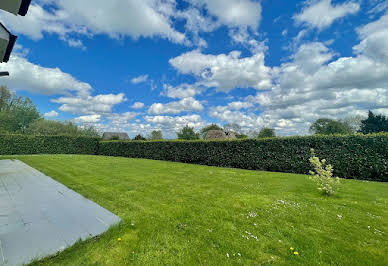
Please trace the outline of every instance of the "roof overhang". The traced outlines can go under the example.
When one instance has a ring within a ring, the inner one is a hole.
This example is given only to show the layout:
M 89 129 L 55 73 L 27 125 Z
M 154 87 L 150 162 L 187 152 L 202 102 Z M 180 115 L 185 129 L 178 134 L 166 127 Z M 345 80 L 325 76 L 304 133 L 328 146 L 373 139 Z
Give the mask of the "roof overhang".
M 0 25 L 0 63 L 4 62 L 8 62 L 14 46 L 16 41 L 17 37 L 9 32 L 1 22 Z
M 1 0 L 0 3 L 0 9 L 2 9 L 13 14 L 18 15 L 24 16 L 27 14 L 29 7 L 31 3 L 31 0 Z

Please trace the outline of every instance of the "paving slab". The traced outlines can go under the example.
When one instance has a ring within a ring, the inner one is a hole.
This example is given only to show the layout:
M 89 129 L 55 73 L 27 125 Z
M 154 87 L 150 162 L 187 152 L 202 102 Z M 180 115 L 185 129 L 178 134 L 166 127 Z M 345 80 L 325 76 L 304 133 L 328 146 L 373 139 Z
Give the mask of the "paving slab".
M 99 235 L 120 222 L 120 218 L 102 207 L 33 168 L 17 160 L 0 160 L 0 266 L 10 266 L 27 264 L 33 260 L 52 255 L 71 246 L 79 240 L 84 240 Z

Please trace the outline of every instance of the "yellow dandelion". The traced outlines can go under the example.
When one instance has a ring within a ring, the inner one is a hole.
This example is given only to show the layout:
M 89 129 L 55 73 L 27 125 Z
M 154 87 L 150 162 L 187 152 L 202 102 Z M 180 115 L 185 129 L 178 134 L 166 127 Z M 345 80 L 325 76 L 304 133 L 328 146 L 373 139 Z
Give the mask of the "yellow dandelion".
M 294 248 L 292 247 L 290 247 L 290 250 L 294 250 Z
M 116 239 L 119 241 L 121 241 L 121 238 Z
M 298 255 L 300 254 L 296 251 L 292 254 L 297 255 Z

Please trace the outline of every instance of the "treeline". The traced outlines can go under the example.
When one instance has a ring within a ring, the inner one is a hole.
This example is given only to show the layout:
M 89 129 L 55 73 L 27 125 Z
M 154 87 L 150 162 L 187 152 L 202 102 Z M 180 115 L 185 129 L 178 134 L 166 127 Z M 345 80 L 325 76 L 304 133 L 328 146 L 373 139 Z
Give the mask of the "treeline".
M 80 127 L 71 122 L 63 122 L 44 119 L 33 102 L 27 97 L 18 96 L 10 91 L 6 86 L 0 86 L 0 134 L 13 134 L 36 135 L 43 135 L 47 136 L 62 135 L 75 137 L 82 136 L 98 137 L 99 135 L 98 131 L 92 127 Z
M 50 136 L 61 135 L 77 137 L 80 136 L 99 137 L 99 132 L 95 128 L 91 126 L 87 127 L 81 127 L 69 121 L 67 122 L 63 122 L 50 120 L 46 120 L 41 118 L 36 120 L 32 122 L 24 134 L 35 135 Z
M 336 120 L 325 118 L 321 118 L 319 119 L 311 125 L 310 130 L 311 133 L 321 135 L 327 135 L 340 134 L 344 135 L 358 133 L 366 134 L 384 132 L 388 132 L 388 118 L 381 114 L 375 114 L 371 111 L 369 111 L 367 119 L 360 116 L 349 117 L 345 119 L 341 120 Z
M 36 120 L 41 118 L 41 116 L 37 109 L 35 105 L 29 98 L 25 97 L 20 97 L 10 92 L 7 87 L 1 86 L 0 89 L 0 133 L 25 133 L 31 123 Z
M 208 132 L 214 130 L 228 132 L 233 132 L 237 139 L 260 138 L 276 137 L 275 130 L 271 128 L 263 128 L 258 132 L 254 131 L 244 134 L 241 127 L 237 124 L 227 124 L 222 127 L 216 124 L 211 124 L 204 127 L 198 132 L 195 131 L 194 128 L 187 125 L 180 130 L 181 131 L 176 132 L 177 139 L 184 140 L 193 140 L 206 139 Z M 136 135 L 132 140 L 143 140 L 141 141 L 150 140 L 163 140 L 163 136 L 162 131 L 158 130 L 153 130 L 150 135 L 144 136 L 141 134 Z
M 317 119 L 309 128 L 310 133 L 317 135 L 349 135 L 358 133 L 367 134 L 384 132 L 388 132 L 388 118 L 381 114 L 376 114 L 371 111 L 370 110 L 367 117 L 359 116 L 351 116 L 341 120 L 337 120 L 326 118 Z M 255 139 L 276 137 L 275 129 L 265 127 L 258 131 L 252 131 L 248 133 L 244 133 L 241 127 L 237 124 L 227 124 L 222 127 L 216 124 L 211 124 L 201 129 L 200 131 L 196 132 L 193 127 L 186 126 L 176 133 L 177 135 L 177 139 L 186 140 L 193 140 L 206 139 L 209 131 L 217 130 L 218 131 L 233 132 L 237 139 Z M 149 139 L 157 140 L 162 138 L 161 132 L 157 131 L 153 131 Z M 134 140 L 147 140 L 140 133 Z M 155 136 L 161 136 L 159 137 L 153 137 Z

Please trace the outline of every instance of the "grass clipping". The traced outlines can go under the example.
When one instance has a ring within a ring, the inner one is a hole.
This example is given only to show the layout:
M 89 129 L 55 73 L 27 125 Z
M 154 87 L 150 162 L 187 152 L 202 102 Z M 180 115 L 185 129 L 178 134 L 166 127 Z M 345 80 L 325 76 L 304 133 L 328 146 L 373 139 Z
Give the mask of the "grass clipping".
M 320 158 L 316 156 L 314 149 L 311 149 L 311 156 L 309 160 L 311 164 L 315 171 L 309 171 L 310 175 L 310 179 L 314 181 L 317 185 L 319 190 L 325 195 L 329 196 L 334 194 L 337 190 L 340 184 L 340 179 L 337 177 L 333 177 L 333 166 L 327 163 L 325 159 L 320 160 Z

